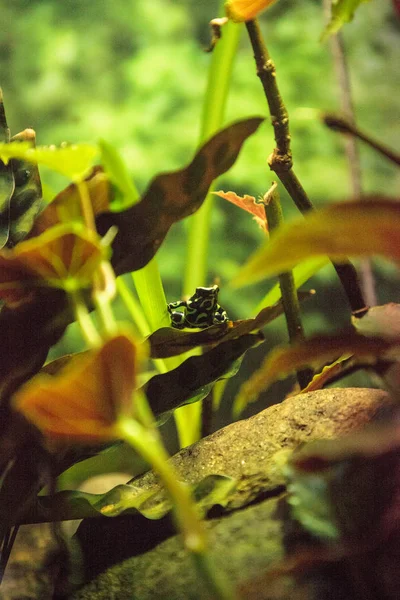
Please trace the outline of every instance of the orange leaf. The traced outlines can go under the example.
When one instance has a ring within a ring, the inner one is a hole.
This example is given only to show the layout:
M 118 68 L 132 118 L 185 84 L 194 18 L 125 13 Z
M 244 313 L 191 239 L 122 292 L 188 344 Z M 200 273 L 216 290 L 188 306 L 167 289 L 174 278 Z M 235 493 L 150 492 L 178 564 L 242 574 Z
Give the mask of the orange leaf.
M 266 232 L 268 231 L 268 227 L 264 205 L 261 203 L 257 203 L 255 198 L 252 196 L 246 195 L 242 197 L 231 191 L 227 192 L 221 191 L 213 192 L 213 193 L 228 201 L 245 210 L 253 215 L 255 220 L 260 227 Z
M 272 351 L 267 357 L 262 365 L 241 387 L 234 401 L 234 414 L 238 415 L 250 403 L 255 401 L 261 392 L 271 385 L 275 380 L 284 378 L 291 373 L 305 367 L 313 367 L 319 369 L 325 364 L 336 360 L 343 355 L 351 355 L 355 358 L 373 362 L 378 358 L 400 355 L 400 341 L 392 342 L 382 338 L 370 338 L 354 333 L 344 333 L 334 336 L 317 336 L 291 346 L 278 348 Z
M 0 297 L 9 305 L 14 307 L 23 302 L 30 301 L 36 288 L 46 286 L 61 288 L 68 291 L 91 286 L 93 276 L 101 261 L 106 257 L 107 249 L 102 246 L 99 237 L 94 233 L 87 230 L 82 230 L 81 226 L 73 224 L 69 226 L 63 225 L 54 227 L 39 236 L 20 243 L 12 250 L 6 249 L 0 250 Z
M 342 261 L 348 256 L 366 256 L 376 254 L 400 262 L 400 202 L 374 198 L 331 205 L 308 214 L 305 218 L 298 219 L 280 227 L 273 239 L 259 249 L 242 269 L 232 284 L 237 286 L 246 285 L 289 270 L 302 261 L 315 256 L 328 256 L 338 262 Z
M 273 4 L 275 0 L 228 0 L 225 4 L 226 13 L 229 18 L 236 22 L 248 21 L 257 17 L 259 13 L 266 9 Z
M 55 441 L 70 441 L 88 443 L 100 442 L 118 437 L 116 426 L 117 418 L 123 413 L 129 415 L 132 411 L 132 397 L 135 386 L 136 376 L 137 348 L 132 338 L 124 333 L 106 341 L 99 350 L 91 351 L 69 365 L 56 376 L 40 374 L 19 389 L 13 399 L 13 406 L 42 431 L 45 436 Z

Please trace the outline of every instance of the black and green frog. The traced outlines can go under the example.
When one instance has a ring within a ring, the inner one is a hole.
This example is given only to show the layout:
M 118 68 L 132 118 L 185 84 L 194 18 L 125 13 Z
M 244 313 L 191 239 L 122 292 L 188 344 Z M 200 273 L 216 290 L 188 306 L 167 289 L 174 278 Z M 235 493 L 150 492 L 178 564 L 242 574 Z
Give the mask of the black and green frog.
M 205 328 L 217 324 L 226 323 L 229 319 L 227 313 L 218 303 L 219 286 L 215 285 L 211 287 L 197 287 L 195 293 L 187 300 L 176 301 L 168 304 L 168 311 L 171 317 L 171 326 L 179 329 L 188 328 Z M 175 310 L 182 307 L 183 311 Z

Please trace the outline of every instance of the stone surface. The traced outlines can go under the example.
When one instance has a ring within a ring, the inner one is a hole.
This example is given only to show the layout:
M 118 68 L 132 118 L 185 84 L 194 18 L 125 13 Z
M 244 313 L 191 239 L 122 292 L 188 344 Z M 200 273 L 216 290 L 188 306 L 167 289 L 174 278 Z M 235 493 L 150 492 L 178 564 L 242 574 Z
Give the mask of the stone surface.
M 339 565 L 334 574 L 334 580 L 321 568 L 311 577 L 301 580 L 286 576 L 274 581 L 265 580 L 267 570 L 286 556 L 288 521 L 285 516 L 284 481 L 272 458 L 279 450 L 294 448 L 303 442 L 324 438 L 330 439 L 359 430 L 365 425 L 390 413 L 393 407 L 388 395 L 381 391 L 356 388 L 323 390 L 289 398 L 281 404 L 270 407 L 252 418 L 232 424 L 194 445 L 183 450 L 171 459 L 183 479 L 193 484 L 212 474 L 230 475 L 238 481 L 237 490 L 231 498 L 228 515 L 208 521 L 211 554 L 216 566 L 242 590 L 242 597 L 248 600 L 357 600 L 349 588 L 345 572 L 341 574 Z M 171 600 L 207 600 L 210 596 L 198 579 L 188 555 L 183 550 L 179 536 L 171 535 L 172 525 L 168 518 L 148 525 L 148 536 L 143 535 L 144 518 L 131 517 L 120 520 L 122 540 L 115 523 L 105 520 L 86 522 L 82 529 L 83 547 L 87 562 L 87 574 L 92 581 L 72 596 L 72 600 L 94 600 L 111 599 L 154 600 L 164 598 Z M 156 490 L 159 484 L 152 472 L 135 479 L 135 486 Z M 119 543 L 124 546 L 125 554 L 118 557 L 118 564 L 110 566 L 105 559 Z M 94 573 L 104 572 L 93 578 Z

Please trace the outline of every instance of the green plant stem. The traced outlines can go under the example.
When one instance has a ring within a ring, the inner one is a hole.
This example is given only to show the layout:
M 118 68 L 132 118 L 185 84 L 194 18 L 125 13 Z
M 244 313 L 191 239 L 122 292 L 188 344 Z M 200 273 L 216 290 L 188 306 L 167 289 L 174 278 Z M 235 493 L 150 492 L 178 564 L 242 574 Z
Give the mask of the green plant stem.
M 96 327 L 94 325 L 84 299 L 79 291 L 76 291 L 70 294 L 70 300 L 74 311 L 75 319 L 79 324 L 83 337 L 90 348 L 95 348 L 101 346 L 101 337 L 97 331 Z
M 207 546 L 206 531 L 203 523 L 198 516 L 196 508 L 193 502 L 189 488 L 179 480 L 174 469 L 169 461 L 169 457 L 162 444 L 156 429 L 145 427 L 135 420 L 128 418 L 122 418 L 117 425 L 117 431 L 122 438 L 143 456 L 160 476 L 170 496 L 175 508 L 175 516 L 183 537 L 184 546 L 191 554 L 198 573 L 211 592 L 213 597 L 219 600 L 234 600 L 235 596 L 228 582 L 218 576 L 207 552 Z
M 312 203 L 294 172 L 292 167 L 293 163 L 290 145 L 289 117 L 277 83 L 275 66 L 270 57 L 262 36 L 257 20 L 252 20 L 245 23 L 254 54 L 258 76 L 262 84 L 269 108 L 273 125 L 276 147 L 268 159 L 269 167 L 275 172 L 300 211 L 304 213 L 314 208 Z M 340 264 L 333 263 L 349 302 L 352 312 L 359 314 L 366 310 L 365 303 L 354 266 L 348 260 L 346 263 Z
M 222 126 L 235 54 L 238 46 L 241 29 L 239 25 L 229 22 L 224 26 L 222 37 L 214 48 L 208 73 L 207 87 L 204 98 L 201 122 L 199 144 L 213 135 Z M 201 208 L 188 220 L 188 231 L 186 261 L 183 289 L 183 295 L 190 296 L 198 285 L 207 285 L 208 256 L 211 221 L 213 203 L 212 188 Z M 201 431 L 202 402 L 197 402 L 181 408 L 174 412 L 180 441 L 182 447 L 189 445 L 199 439 Z M 224 1 L 221 1 L 220 14 L 224 13 Z
M 203 142 L 221 128 L 227 100 L 233 64 L 240 36 L 240 26 L 230 22 L 224 26 L 222 37 L 213 51 L 208 76 L 207 87 L 204 99 L 199 143 Z M 209 194 L 203 205 L 189 220 L 186 266 L 183 293 L 191 296 L 195 287 L 206 284 L 208 251 L 211 217 L 213 201 L 212 195 Z M 224 2 L 221 3 L 221 10 L 223 10 Z
M 292 271 L 280 274 L 278 278 L 279 282 L 287 327 L 290 342 L 299 341 L 304 339 L 304 332 L 300 312 L 300 307 L 296 288 Z M 279 197 L 275 182 L 272 187 L 265 197 L 265 208 L 270 236 L 273 237 L 275 232 L 283 223 L 283 214 Z M 301 389 L 306 388 L 312 377 L 312 372 L 307 369 L 297 371 L 297 378 Z
M 126 282 L 121 275 L 116 282 L 118 292 L 140 334 L 144 338 L 151 334 L 150 328 L 140 304 L 136 299 L 134 295 L 129 288 Z

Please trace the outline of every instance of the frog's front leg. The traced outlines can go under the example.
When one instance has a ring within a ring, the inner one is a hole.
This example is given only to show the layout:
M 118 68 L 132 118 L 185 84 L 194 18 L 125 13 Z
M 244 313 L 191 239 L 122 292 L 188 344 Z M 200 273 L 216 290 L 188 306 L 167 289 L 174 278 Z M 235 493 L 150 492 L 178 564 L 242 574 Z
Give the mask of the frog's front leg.
M 170 311 L 171 322 L 171 326 L 178 329 L 183 329 L 185 326 L 186 316 L 183 312 L 175 311 Z
M 226 322 L 230 319 L 229 318 L 225 310 L 219 305 L 218 306 L 213 314 L 213 324 L 221 324 Z
M 178 308 L 187 306 L 187 302 L 184 300 L 180 300 L 178 301 L 172 302 L 167 304 L 168 312 L 170 312 L 172 315 L 172 311 Z

